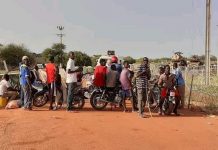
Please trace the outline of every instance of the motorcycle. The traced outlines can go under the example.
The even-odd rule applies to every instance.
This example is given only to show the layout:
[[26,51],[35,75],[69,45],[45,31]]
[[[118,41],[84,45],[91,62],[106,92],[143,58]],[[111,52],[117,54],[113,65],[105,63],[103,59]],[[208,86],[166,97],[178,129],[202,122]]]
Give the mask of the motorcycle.
[[[85,93],[87,93],[87,89],[83,88],[82,88],[80,84],[75,83],[75,88],[73,90],[73,98],[72,107],[75,109],[81,109],[83,108],[85,103],[85,99],[87,99],[87,98]],[[36,92],[35,93],[33,97],[33,105],[36,107],[41,107],[45,105],[49,100],[49,93],[48,86],[44,84],[41,85],[44,85],[40,88],[34,87],[32,87],[38,91]]]
[[87,99],[86,95],[87,89],[83,88],[82,88],[81,84],[76,84],[76,86],[73,91],[73,97],[72,108],[75,109],[82,109],[84,107],[85,103],[85,99]]
[[118,105],[122,104],[122,90],[120,86],[118,86],[113,90],[109,90],[105,88],[104,89],[100,88],[95,88],[91,95],[90,102],[91,106],[96,110],[101,110],[105,109],[105,108],[108,104],[109,103],[114,105]]
[[149,84],[148,91],[148,102],[151,109],[155,109],[157,108],[160,101],[160,89],[157,84]]
[[49,93],[48,86],[45,84],[41,84],[43,83],[39,84],[36,86],[32,86],[33,103],[33,105],[36,107],[42,107],[48,102],[49,98]]
[[164,114],[167,115],[169,115],[174,111],[176,104],[177,93],[175,92],[177,92],[175,88],[171,88],[169,89],[163,89],[162,92],[162,98],[164,95],[165,99],[164,100],[162,109]]

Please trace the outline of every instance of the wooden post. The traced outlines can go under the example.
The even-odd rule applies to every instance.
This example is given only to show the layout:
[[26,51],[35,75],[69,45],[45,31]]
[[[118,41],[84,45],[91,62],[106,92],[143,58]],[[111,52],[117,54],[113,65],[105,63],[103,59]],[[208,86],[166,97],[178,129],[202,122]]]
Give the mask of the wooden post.
[[192,92],[193,82],[194,75],[192,74],[191,84],[190,89],[189,97],[188,102],[188,110],[190,106],[191,96]]
[[6,61],[5,60],[3,61],[5,69],[7,73],[9,72]]

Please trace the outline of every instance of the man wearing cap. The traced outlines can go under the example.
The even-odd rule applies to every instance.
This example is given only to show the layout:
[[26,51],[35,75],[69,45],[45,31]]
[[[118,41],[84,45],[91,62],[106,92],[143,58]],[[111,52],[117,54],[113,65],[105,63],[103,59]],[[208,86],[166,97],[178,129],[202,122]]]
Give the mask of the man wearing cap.
[[31,92],[31,88],[30,75],[30,71],[29,67],[30,63],[29,62],[29,58],[27,56],[23,56],[22,59],[22,65],[20,67],[20,79],[21,87],[23,91],[24,101],[24,109],[31,110],[32,110]]
[[143,114],[144,110],[144,108],[147,98],[147,87],[148,81],[151,77],[150,68],[148,62],[149,64],[149,61],[147,57],[144,57],[142,62],[140,66],[138,67],[136,75],[136,80],[137,94],[138,102],[139,116],[143,118],[144,118]]

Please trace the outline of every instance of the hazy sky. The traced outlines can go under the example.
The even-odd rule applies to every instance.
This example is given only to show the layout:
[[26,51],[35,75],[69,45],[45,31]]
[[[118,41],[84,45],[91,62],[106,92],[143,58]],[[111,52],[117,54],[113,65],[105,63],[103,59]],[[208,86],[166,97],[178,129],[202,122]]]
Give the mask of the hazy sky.
[[[46,48],[59,41],[56,35],[58,32],[56,25],[64,25],[66,35],[64,38],[64,43],[67,47],[67,51],[72,50],[80,50],[91,55],[96,54],[104,54],[108,49],[115,50],[119,55],[126,56],[132,56],[136,58],[144,56],[153,57],[170,57],[174,51],[182,51],[187,56],[197,53],[198,54],[204,54],[205,26],[205,0],[0,0],[0,43],[5,44],[12,43],[23,44],[32,51],[37,52],[41,52]],[[215,26],[218,24],[218,0],[212,0],[212,39],[211,44],[212,48],[211,53],[218,55],[218,27]]]

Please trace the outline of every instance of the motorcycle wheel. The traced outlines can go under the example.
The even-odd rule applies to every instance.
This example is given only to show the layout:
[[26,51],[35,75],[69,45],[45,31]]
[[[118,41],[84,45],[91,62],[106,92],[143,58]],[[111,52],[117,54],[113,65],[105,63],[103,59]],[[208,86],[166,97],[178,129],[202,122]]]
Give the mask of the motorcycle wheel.
[[165,112],[166,115],[170,115],[173,111],[175,107],[175,106],[176,105],[171,102],[169,102],[168,105],[168,107],[166,111]]
[[78,96],[74,98],[74,102],[72,104],[73,109],[82,109],[84,107],[85,103],[85,101],[82,97]]
[[96,110],[102,110],[106,108],[104,107],[106,107],[108,103],[106,102],[105,102],[100,101],[100,99],[102,95],[101,93],[97,93],[95,94],[91,97],[90,102],[91,106]]
[[36,107],[41,107],[45,105],[48,101],[48,95],[44,94],[43,95],[39,94],[40,95],[35,95],[33,99],[33,105]]

